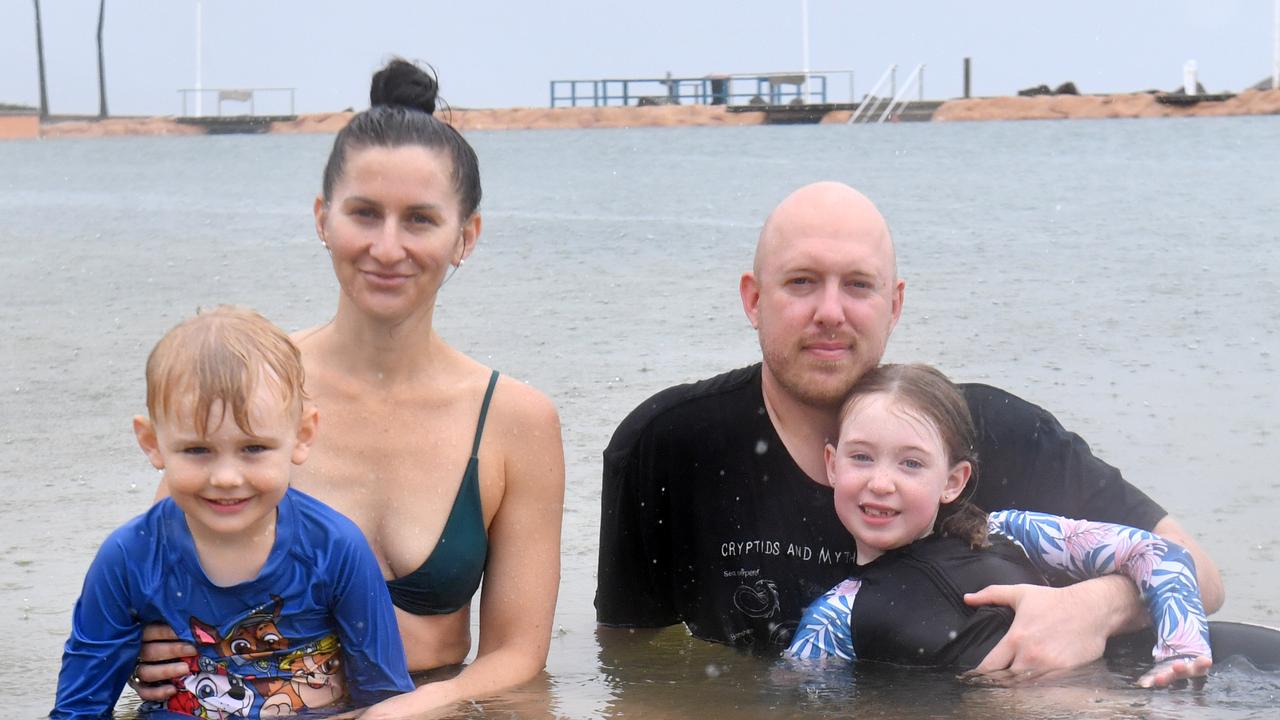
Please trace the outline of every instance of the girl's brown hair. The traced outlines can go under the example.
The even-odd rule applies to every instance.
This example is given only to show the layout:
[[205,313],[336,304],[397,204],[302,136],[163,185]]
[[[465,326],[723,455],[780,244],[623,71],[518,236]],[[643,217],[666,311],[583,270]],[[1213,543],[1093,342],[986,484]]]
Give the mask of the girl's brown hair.
[[933,532],[966,540],[974,547],[987,546],[987,515],[970,500],[976,486],[977,455],[976,450],[976,431],[967,405],[958,388],[943,374],[931,366],[920,364],[884,364],[864,374],[850,391],[841,408],[839,416],[841,425],[860,400],[870,395],[885,394],[896,399],[934,425],[942,441],[949,468],[964,460],[974,468],[967,485],[955,501],[941,505]]

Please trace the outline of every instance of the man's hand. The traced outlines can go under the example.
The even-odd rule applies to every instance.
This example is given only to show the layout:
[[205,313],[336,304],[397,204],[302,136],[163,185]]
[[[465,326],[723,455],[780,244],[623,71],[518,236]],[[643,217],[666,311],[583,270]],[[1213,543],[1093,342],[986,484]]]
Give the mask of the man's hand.
[[143,630],[139,661],[130,684],[143,700],[162,702],[178,692],[171,680],[188,674],[189,668],[182,658],[197,655],[196,648],[180,639],[167,624],[148,624]]
[[1138,603],[1137,590],[1127,578],[1108,576],[1061,588],[1055,588],[1032,585],[994,585],[964,596],[969,606],[1004,605],[1014,609],[1015,618],[1008,632],[972,672],[976,674],[1016,680],[1034,679],[1047,673],[1084,665],[1101,657],[1109,635],[1133,624],[1136,616],[1146,617]]

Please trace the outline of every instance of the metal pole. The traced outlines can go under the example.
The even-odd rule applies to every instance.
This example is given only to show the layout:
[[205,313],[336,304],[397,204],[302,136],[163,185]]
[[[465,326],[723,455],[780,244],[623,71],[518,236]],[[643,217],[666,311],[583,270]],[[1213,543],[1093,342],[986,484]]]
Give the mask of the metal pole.
[[971,96],[971,58],[965,57],[963,64],[963,86],[964,92],[963,97],[968,100]]
[[924,81],[924,65],[921,65],[918,80],[918,100],[923,101],[924,99],[923,87]]
[[1280,89],[1280,0],[1274,0],[1273,7],[1274,5],[1273,54],[1273,62],[1272,85],[1273,90]]
[[800,90],[802,102],[808,103],[808,79],[810,68],[810,50],[809,23],[808,0],[802,0],[801,6],[802,40],[802,65],[803,79]]
[[202,101],[203,101],[202,68],[202,4],[201,0],[197,0],[196,5],[196,83],[195,87],[196,93],[196,102],[195,107],[197,116],[203,116]]
[[39,0],[33,0],[35,12],[35,22],[38,68],[39,92],[39,118],[46,121],[49,116],[49,110],[46,83],[46,73],[43,46],[41,14]]

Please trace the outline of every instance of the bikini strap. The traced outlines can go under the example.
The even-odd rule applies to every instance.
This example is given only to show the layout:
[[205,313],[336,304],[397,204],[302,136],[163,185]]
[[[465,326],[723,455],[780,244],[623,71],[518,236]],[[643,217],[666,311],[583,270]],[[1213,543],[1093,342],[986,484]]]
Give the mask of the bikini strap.
[[478,457],[478,450],[480,446],[483,431],[490,403],[499,375],[498,370],[493,370],[489,381],[480,412],[471,453],[472,458]]

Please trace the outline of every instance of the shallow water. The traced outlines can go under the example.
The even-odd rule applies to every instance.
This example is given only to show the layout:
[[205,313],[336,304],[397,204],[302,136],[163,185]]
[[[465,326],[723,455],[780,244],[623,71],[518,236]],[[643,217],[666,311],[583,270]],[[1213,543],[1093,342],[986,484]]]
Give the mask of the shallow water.
[[[1280,118],[1177,120],[511,132],[472,134],[485,178],[484,231],[478,251],[444,289],[437,318],[442,334],[462,350],[549,393],[559,407],[565,431],[567,470],[563,581],[547,676],[531,686],[465,712],[493,716],[841,716],[959,716],[1241,718],[1273,713],[1280,690],[1278,676],[1227,663],[1200,689],[1152,693],[1128,688],[1136,668],[1093,667],[1051,683],[1013,689],[968,686],[945,674],[882,668],[804,673],[686,637],[681,629],[597,638],[592,602],[598,529],[599,457],[615,424],[637,403],[663,387],[752,362],[759,354],[735,292],[763,216],[788,190],[823,177],[849,181],[876,200],[893,226],[908,297],[888,358],[936,363],[956,379],[991,382],[1045,406],[1182,520],[1221,565],[1230,598],[1218,617],[1280,626],[1280,442],[1280,232],[1278,228]],[[40,717],[50,704],[70,609],[93,551],[110,530],[148,505],[157,478],[133,443],[128,419],[144,408],[143,361],[158,335],[199,306],[228,302],[252,305],[288,329],[314,325],[331,316],[337,291],[309,212],[331,136],[259,136],[0,142],[0,628],[16,651],[0,654],[0,693],[10,717]]]

